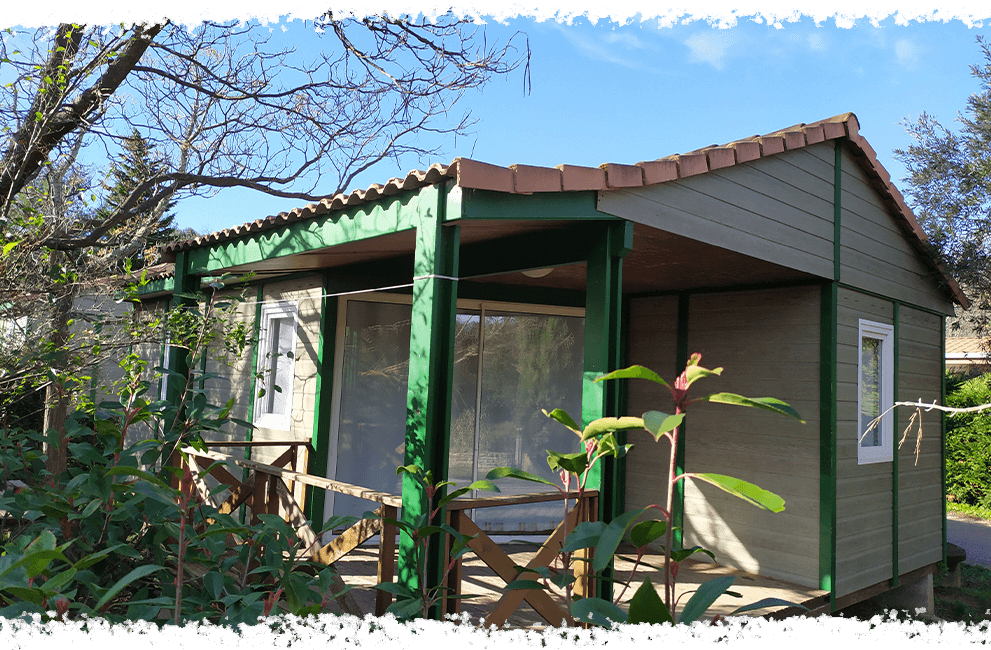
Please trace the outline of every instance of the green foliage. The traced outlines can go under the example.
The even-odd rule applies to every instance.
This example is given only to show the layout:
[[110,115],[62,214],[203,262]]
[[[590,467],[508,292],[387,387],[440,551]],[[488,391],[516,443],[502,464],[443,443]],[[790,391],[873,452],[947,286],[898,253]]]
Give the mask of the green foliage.
[[[616,622],[645,623],[691,623],[701,618],[712,604],[723,594],[739,595],[728,591],[735,577],[722,577],[703,583],[692,595],[676,619],[675,580],[679,563],[698,553],[716,557],[703,547],[677,548],[673,546],[672,496],[676,482],[691,478],[706,482],[755,506],[774,512],[784,511],[784,499],[741,479],[710,473],[673,474],[673,465],[667,481],[667,507],[655,505],[621,514],[609,522],[582,522],[569,532],[558,555],[566,573],[573,559],[572,554],[583,549],[594,549],[589,574],[603,579],[622,541],[633,545],[637,553],[633,572],[613,601],[590,596],[572,601],[572,581],[551,579],[563,575],[546,570],[526,570],[541,576],[543,583],[523,578],[510,583],[508,589],[549,588],[550,583],[565,589],[565,603],[576,621],[608,626]],[[698,380],[722,374],[722,368],[710,370],[700,366],[701,355],[693,354],[680,377],[670,383],[645,366],[634,366],[612,372],[595,380],[646,379],[667,388],[674,398],[676,413],[672,415],[656,411],[646,412],[641,417],[599,418],[583,428],[564,410],[543,411],[546,416],[571,430],[585,445],[585,452],[565,454],[548,451],[548,466],[561,474],[566,486],[571,484],[570,475],[576,477],[579,494],[583,494],[590,471],[602,457],[623,457],[632,446],[618,444],[617,432],[639,429],[647,430],[658,442],[663,438],[670,442],[672,456],[678,444],[679,429],[691,404],[699,402],[721,403],[765,410],[804,422],[799,414],[786,403],[774,398],[750,398],[730,393],[716,393],[694,399],[689,397],[689,388]],[[661,549],[665,552],[664,572],[667,582],[662,600],[648,577],[636,590],[625,613],[618,605],[631,584],[648,546],[664,539]],[[512,477],[544,483],[548,482],[514,468],[497,468],[488,473],[490,479]],[[739,613],[765,607],[795,604],[777,599],[765,599],[734,610]],[[640,519],[653,509],[659,510],[665,519]]]
[[[230,514],[222,514],[198,494],[193,473],[167,466],[173,450],[185,444],[202,447],[202,433],[229,428],[232,402],[220,407],[208,405],[197,380],[186,383],[176,404],[154,399],[145,362],[130,355],[121,362],[126,377],[117,387],[117,399],[97,405],[84,404],[71,415],[66,425],[69,461],[65,470],[55,475],[46,469],[43,434],[30,430],[0,427],[0,510],[7,513],[0,521],[0,618],[39,614],[43,620],[96,615],[112,622],[138,619],[181,622],[202,620],[228,624],[254,623],[277,607],[300,616],[319,613],[325,608],[335,576],[333,568],[296,560],[303,543],[294,529],[279,517],[260,515],[258,523],[243,525]],[[201,334],[189,341],[193,357],[203,349],[204,331],[220,324],[208,301],[199,317]]]
[[[470,552],[469,543],[474,536],[460,534],[448,524],[434,524],[442,507],[453,499],[476,490],[499,492],[499,488],[489,480],[476,481],[466,486],[447,492],[445,488],[454,487],[454,483],[449,481],[434,482],[431,471],[424,472],[417,464],[398,467],[396,473],[409,476],[419,485],[424,501],[423,513],[411,522],[382,517],[372,512],[365,512],[361,519],[380,519],[407,533],[415,542],[413,553],[418,576],[416,592],[402,583],[387,582],[375,584],[375,588],[393,595],[396,600],[387,608],[386,613],[395,615],[400,621],[420,617],[427,618],[439,603],[445,600],[470,597],[450,594],[444,584],[448,575],[455,565],[457,560]],[[444,543],[444,535],[450,536],[451,548],[439,585],[431,586],[427,573],[427,555],[431,542]]]
[[960,126],[948,127],[924,111],[915,122],[902,122],[914,142],[905,150],[897,149],[894,154],[908,170],[906,193],[917,219],[927,234],[936,254],[978,308],[961,314],[980,335],[988,326],[988,311],[991,294],[991,254],[987,245],[991,230],[991,167],[988,163],[988,142],[991,137],[991,50],[986,40],[979,35],[976,40],[983,59],[970,68],[978,88],[954,120]]
[[[962,413],[946,418],[946,482],[947,498],[953,501],[973,506],[991,507],[991,411],[980,411],[973,413]],[[947,387],[946,406],[964,408],[991,403],[991,375],[985,374]]]

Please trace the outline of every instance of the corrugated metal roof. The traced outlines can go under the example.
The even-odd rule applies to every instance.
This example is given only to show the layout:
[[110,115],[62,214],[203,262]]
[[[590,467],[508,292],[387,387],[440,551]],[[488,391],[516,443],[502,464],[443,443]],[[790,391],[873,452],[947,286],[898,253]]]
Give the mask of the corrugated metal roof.
[[552,168],[523,165],[499,166],[464,158],[455,158],[449,165],[435,164],[424,171],[412,170],[403,178],[392,178],[384,184],[374,184],[365,189],[338,194],[290,211],[171,245],[165,248],[163,258],[173,260],[176,252],[229,241],[251,234],[371,202],[387,196],[433,184],[449,178],[464,188],[523,194],[544,192],[597,191],[653,185],[697,175],[839,138],[848,137],[853,154],[880,195],[922,255],[931,262],[936,273],[961,305],[966,307],[969,303],[956,282],[930,256],[927,237],[866,139],[859,135],[859,123],[854,113],[846,113],[809,124],[799,124],[762,136],[753,136],[722,145],[711,145],[694,151],[630,165],[607,163],[595,168],[563,164]]

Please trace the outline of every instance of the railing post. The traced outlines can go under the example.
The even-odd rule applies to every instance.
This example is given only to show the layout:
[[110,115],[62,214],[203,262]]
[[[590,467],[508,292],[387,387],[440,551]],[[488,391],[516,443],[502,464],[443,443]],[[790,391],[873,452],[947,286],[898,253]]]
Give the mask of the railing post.
[[251,521],[252,525],[257,524],[260,520],[258,515],[266,512],[265,507],[265,501],[268,490],[268,482],[269,476],[262,472],[255,470],[255,481],[251,505]]
[[[396,561],[396,525],[386,519],[396,520],[399,510],[393,506],[383,505],[383,517],[379,547],[377,577],[377,583],[393,583],[394,571],[394,565]],[[383,616],[392,601],[392,594],[380,590],[376,590],[375,616]]]
[[[445,614],[458,615],[461,611],[462,577],[463,566],[463,556],[456,559],[444,583],[446,588],[444,595],[450,597],[445,600],[442,610]],[[449,525],[457,532],[461,534],[461,521],[464,516],[464,510],[448,510]],[[446,558],[450,558],[454,542],[453,536],[445,534],[446,544]]]

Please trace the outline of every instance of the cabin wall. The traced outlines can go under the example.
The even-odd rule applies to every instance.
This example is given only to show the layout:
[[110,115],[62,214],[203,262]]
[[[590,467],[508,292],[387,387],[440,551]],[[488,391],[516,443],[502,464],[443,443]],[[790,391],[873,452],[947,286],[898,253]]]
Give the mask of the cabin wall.
[[[629,314],[628,365],[639,364],[650,368],[667,380],[672,380],[676,373],[677,344],[678,300],[676,296],[634,298],[630,300]],[[664,440],[657,442],[645,431],[629,431],[626,443],[635,445],[626,458],[626,510],[641,509],[652,504],[665,504],[667,499],[666,476],[670,461],[669,446]],[[629,380],[627,392],[627,413],[638,416],[646,411],[657,410],[669,413],[674,412],[670,393],[663,387],[647,380]]]
[[[803,287],[769,290],[689,295],[688,353],[702,353],[702,367],[725,367],[722,377],[702,379],[692,387],[696,395],[725,391],[751,396],[773,396],[788,402],[805,418],[806,424],[764,411],[717,404],[694,405],[685,421],[686,470],[723,474],[750,481],[781,496],[786,502],[785,512],[775,514],[759,509],[706,484],[688,483],[685,492],[685,546],[700,545],[714,552],[718,563],[808,586],[818,586],[819,484],[819,287]],[[677,298],[631,299],[629,362],[641,363],[670,378],[676,355]],[[668,462],[667,446],[642,433],[642,445],[633,449],[627,461],[627,508],[664,501],[663,484]],[[629,413],[670,409],[670,398],[661,399],[661,391],[639,388],[631,380],[629,388]]]
[[[836,584],[838,597],[890,579],[893,574],[893,462],[858,465],[857,362],[859,353],[858,322],[863,319],[889,324],[894,324],[894,302],[842,289],[839,293],[838,325],[837,488],[837,552]],[[922,413],[923,432],[917,465],[915,455],[917,426],[913,428],[898,453],[898,573],[903,574],[939,561],[942,557],[942,445],[939,413]],[[898,391],[896,399],[900,401],[939,401],[942,369],[940,316],[901,305],[899,309],[898,340]],[[912,409],[899,407],[894,434],[899,440],[912,415]]]
[[922,260],[918,251],[910,242],[907,235],[883,203],[862,169],[849,151],[844,148],[841,163],[841,218],[842,232],[840,240],[841,282],[898,300],[953,316],[953,304],[935,289],[933,278],[934,269]]
[[599,211],[763,260],[830,279],[833,274],[833,222],[834,144],[823,143],[711,172],[652,186],[599,192],[597,207]]

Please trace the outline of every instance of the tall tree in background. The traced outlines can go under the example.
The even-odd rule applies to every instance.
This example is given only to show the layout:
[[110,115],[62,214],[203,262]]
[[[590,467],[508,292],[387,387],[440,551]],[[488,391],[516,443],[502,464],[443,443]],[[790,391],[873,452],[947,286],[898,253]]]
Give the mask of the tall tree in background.
[[[310,26],[320,32],[321,50],[298,53],[286,36],[279,45],[271,29],[258,25],[204,23],[192,29],[165,22],[108,28],[63,24],[56,28],[4,33],[0,46],[0,73],[13,81],[0,89],[0,191],[0,321],[5,305],[32,303],[22,279],[47,274],[56,282],[46,301],[53,306],[43,326],[35,325],[38,336],[57,352],[66,348],[61,321],[51,314],[67,314],[65,284],[78,287],[129,260],[142,259],[146,245],[160,233],[171,203],[193,195],[210,195],[225,187],[240,187],[300,201],[316,201],[347,189],[357,175],[380,162],[432,155],[441,144],[435,135],[463,136],[473,124],[469,114],[452,110],[464,94],[528,62],[528,48],[520,54],[511,42],[492,46],[473,22],[448,14],[430,18],[337,16],[327,13]],[[92,182],[82,191],[51,193],[51,183],[63,183],[57,171],[81,169],[79,161],[107,170],[115,158],[121,161],[104,184]],[[33,203],[23,198],[33,192],[39,196]]]
[[[104,186],[107,191],[104,201],[105,205],[96,212],[96,219],[100,221],[108,219],[119,205],[123,204],[133,192],[147,180],[161,176],[169,171],[168,162],[156,154],[154,146],[135,127],[131,136],[123,140],[121,153],[112,164]],[[125,258],[130,261],[130,269],[136,271],[158,260],[147,257],[161,245],[181,239],[184,235],[196,237],[195,231],[183,233],[177,226],[173,209],[176,204],[175,198],[166,198],[135,216],[140,221],[150,223],[150,228],[143,240],[135,243],[128,225],[121,226],[108,233],[108,240],[116,248],[130,246],[134,251]],[[146,185],[137,200],[143,204],[162,188]]]
[[966,328],[986,337],[991,331],[989,319],[991,312],[991,50],[984,38],[977,37],[985,61],[971,66],[971,73],[978,80],[980,89],[968,99],[965,111],[957,116],[958,130],[945,127],[933,116],[923,112],[916,122],[905,122],[906,129],[915,141],[907,150],[896,150],[895,154],[908,168],[907,195],[920,223],[929,236],[937,256],[956,278],[974,306],[962,315]]

